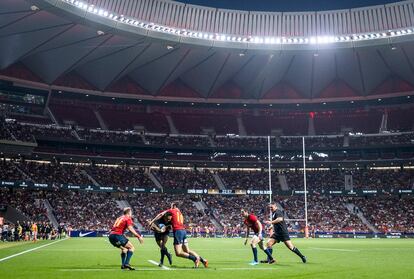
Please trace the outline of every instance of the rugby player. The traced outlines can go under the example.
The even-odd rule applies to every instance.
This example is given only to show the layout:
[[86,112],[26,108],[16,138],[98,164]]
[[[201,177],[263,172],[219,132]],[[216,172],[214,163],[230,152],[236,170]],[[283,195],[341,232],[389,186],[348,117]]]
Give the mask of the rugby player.
[[255,265],[259,264],[258,260],[257,249],[257,244],[268,256],[268,260],[269,258],[268,252],[264,249],[263,242],[263,227],[261,223],[258,219],[254,214],[249,214],[245,209],[241,209],[241,214],[244,219],[244,223],[246,227],[246,238],[244,244],[245,245],[247,244],[250,232],[250,229],[252,229],[254,233],[254,235],[251,240],[250,242],[250,246],[251,246],[254,258],[250,265]]
[[177,257],[185,258],[193,261],[195,265],[195,268],[198,268],[201,262],[207,269],[208,265],[208,261],[199,256],[196,252],[189,249],[188,240],[187,241],[186,230],[184,224],[184,220],[183,216],[176,203],[172,203],[170,209],[164,211],[158,214],[150,223],[150,225],[162,218],[164,214],[169,213],[173,216],[171,220],[172,225],[174,240],[174,247],[175,253]]
[[277,205],[273,203],[268,206],[271,213],[271,219],[265,223],[273,226],[273,233],[267,243],[267,248],[266,250],[270,256],[269,263],[275,262],[272,256],[273,249],[273,245],[280,242],[283,242],[287,248],[293,252],[300,257],[303,263],[307,263],[307,258],[300,252],[298,248],[294,246],[290,239],[286,224],[284,220],[283,213],[282,211],[277,209]]
[[128,240],[124,234],[127,229],[130,232],[136,237],[137,237],[140,243],[143,244],[143,238],[140,234],[135,231],[134,226],[132,219],[132,212],[131,208],[127,207],[123,209],[123,216],[117,218],[110,232],[109,239],[110,243],[117,248],[121,249],[121,269],[136,270],[130,264],[130,260],[132,256],[135,249],[132,243]]
[[160,249],[160,252],[161,256],[159,265],[161,268],[164,264],[164,259],[166,255],[170,265],[172,265],[172,256],[168,251],[166,244],[168,240],[168,236],[171,229],[172,228],[171,223],[172,215],[170,212],[166,212],[162,217],[162,218],[156,221],[150,225],[150,229],[154,232],[154,235],[156,242]]

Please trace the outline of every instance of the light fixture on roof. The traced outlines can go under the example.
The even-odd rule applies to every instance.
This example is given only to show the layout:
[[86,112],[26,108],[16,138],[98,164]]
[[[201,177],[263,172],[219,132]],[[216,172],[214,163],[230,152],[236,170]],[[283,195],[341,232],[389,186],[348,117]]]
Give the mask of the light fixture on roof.
[[100,30],[98,30],[97,33],[99,36],[103,35],[106,33],[104,31]]
[[153,30],[157,32],[169,33],[174,35],[190,37],[201,39],[222,41],[235,42],[243,42],[259,44],[319,44],[342,43],[352,41],[367,40],[371,40],[397,36],[404,36],[414,33],[413,28],[399,29],[391,30],[380,33],[369,33],[337,36],[325,35],[321,35],[309,37],[286,37],[282,38],[268,37],[257,37],[243,36],[237,37],[233,34],[222,34],[218,33],[212,34],[198,32],[181,29],[177,29],[153,23],[145,23],[122,15],[118,16],[98,7],[76,0],[60,0],[99,16],[108,18],[115,21],[141,28]]
[[37,11],[40,10],[39,7],[35,6],[37,5],[33,5],[29,8],[33,11]]
[[171,45],[167,45],[166,48],[169,50],[171,50],[175,48]]

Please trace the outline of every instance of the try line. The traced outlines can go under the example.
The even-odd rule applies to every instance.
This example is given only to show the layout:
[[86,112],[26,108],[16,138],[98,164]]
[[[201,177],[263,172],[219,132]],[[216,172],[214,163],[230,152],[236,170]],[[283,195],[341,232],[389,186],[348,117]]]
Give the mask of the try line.
[[34,251],[51,245],[66,240],[67,238],[59,240],[46,244],[33,248],[17,253],[0,259],[0,262],[2,262],[18,256]]

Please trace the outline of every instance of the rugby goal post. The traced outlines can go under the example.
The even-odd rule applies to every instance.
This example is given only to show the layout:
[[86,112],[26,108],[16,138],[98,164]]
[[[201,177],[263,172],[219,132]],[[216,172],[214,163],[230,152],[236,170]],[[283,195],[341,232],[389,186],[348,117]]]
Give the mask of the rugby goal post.
[[[302,137],[302,150],[303,166],[303,170],[304,192],[304,202],[305,218],[303,219],[286,219],[286,221],[292,221],[305,222],[305,229],[304,227],[305,238],[309,237],[308,217],[308,213],[307,206],[308,208],[307,199],[307,186],[306,165],[306,156],[305,141],[305,137]],[[269,203],[272,203],[272,187],[271,166],[271,138],[272,137],[268,136],[268,171],[269,193]]]

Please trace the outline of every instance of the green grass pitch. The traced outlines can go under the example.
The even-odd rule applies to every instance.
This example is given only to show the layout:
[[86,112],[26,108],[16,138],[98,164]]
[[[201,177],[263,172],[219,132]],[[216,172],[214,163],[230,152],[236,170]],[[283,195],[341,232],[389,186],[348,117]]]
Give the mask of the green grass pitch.
[[[192,262],[174,257],[174,263],[170,270],[162,269],[150,262],[159,260],[159,253],[153,238],[146,238],[144,245],[139,245],[136,239],[132,240],[137,249],[130,263],[136,267],[137,271],[121,271],[119,264],[120,258],[118,250],[110,245],[106,238],[76,238],[54,243],[11,258],[4,258],[53,242],[47,241],[41,241],[35,244],[31,243],[0,243],[0,278],[100,278],[177,278],[248,278],[252,279],[269,278],[414,278],[414,240],[402,239],[293,239],[294,244],[308,257],[308,264],[303,264],[298,257],[281,244],[276,245],[274,251],[278,263],[274,265],[261,264],[253,267],[247,264],[252,260],[251,248],[243,245],[243,239],[190,239],[190,246],[204,257],[208,259],[210,264],[209,268],[192,269]],[[265,254],[259,250],[260,258],[265,258]],[[173,250],[171,241],[168,249]]]

